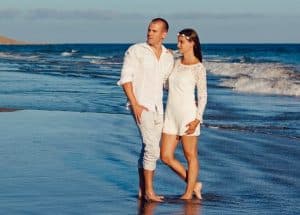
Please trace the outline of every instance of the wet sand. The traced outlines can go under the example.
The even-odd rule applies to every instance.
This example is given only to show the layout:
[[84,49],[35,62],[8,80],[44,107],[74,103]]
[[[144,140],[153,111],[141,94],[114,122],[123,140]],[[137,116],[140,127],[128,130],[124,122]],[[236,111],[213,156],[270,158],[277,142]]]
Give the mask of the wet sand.
[[[201,165],[200,180],[204,183],[203,194],[203,201],[182,201],[178,199],[184,188],[184,183],[169,169],[159,161],[155,178],[155,188],[158,193],[166,196],[166,201],[162,203],[150,203],[142,202],[137,199],[137,159],[140,148],[138,133],[131,116],[122,114],[83,113],[75,112],[22,110],[14,112],[4,112],[0,114],[0,214],[7,214],[169,214],[295,214],[299,209],[299,140],[288,139],[259,134],[219,129],[203,128],[199,144],[199,157]],[[183,160],[183,156],[179,146],[176,155],[178,159]]]

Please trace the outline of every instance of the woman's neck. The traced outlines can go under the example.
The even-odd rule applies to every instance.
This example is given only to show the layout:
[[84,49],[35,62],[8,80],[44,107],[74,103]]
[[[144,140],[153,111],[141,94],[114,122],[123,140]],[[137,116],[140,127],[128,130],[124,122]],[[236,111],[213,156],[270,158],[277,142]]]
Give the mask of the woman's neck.
[[195,64],[200,62],[198,58],[192,53],[188,53],[184,54],[181,60],[182,64],[191,65],[191,64]]

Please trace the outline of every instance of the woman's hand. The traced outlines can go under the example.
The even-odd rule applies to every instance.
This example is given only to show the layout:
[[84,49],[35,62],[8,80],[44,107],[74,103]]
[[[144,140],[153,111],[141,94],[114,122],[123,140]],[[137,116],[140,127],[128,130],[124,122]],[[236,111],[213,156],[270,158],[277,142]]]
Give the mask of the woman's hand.
[[143,110],[147,111],[149,110],[145,107],[141,105],[137,104],[132,104],[134,105],[131,105],[132,110],[134,114],[135,119],[138,124],[140,124],[141,120],[141,116],[143,111],[145,111]]
[[196,119],[186,125],[187,128],[188,126],[188,128],[185,132],[185,134],[189,135],[194,133],[195,131],[195,130],[200,122],[200,120]]

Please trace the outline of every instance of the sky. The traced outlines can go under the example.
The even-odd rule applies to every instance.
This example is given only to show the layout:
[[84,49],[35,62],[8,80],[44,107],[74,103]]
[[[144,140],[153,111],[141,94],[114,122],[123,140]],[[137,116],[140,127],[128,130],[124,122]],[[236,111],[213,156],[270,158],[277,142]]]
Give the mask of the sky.
[[33,42],[60,43],[132,43],[145,41],[147,27],[151,18],[162,17],[169,21],[170,28],[168,36],[165,42],[170,43],[176,42],[176,33],[184,28],[194,28],[199,34],[201,43],[300,43],[300,0],[182,0],[101,0],[0,0],[0,35],[24,41]]

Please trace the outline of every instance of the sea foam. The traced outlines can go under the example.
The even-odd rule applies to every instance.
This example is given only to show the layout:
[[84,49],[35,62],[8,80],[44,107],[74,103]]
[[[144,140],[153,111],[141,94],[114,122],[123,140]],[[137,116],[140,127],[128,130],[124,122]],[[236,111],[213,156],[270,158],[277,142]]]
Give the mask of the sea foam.
[[38,56],[36,55],[26,55],[14,54],[7,52],[0,52],[0,59],[3,58],[3,59],[14,60],[33,60],[38,58]]
[[239,92],[253,93],[270,94],[292,96],[300,96],[300,74],[296,72],[294,68],[285,66],[281,64],[277,63],[243,63],[211,62],[206,62],[205,65],[209,72],[216,75],[225,77],[221,79],[220,85],[222,86],[231,88]]

